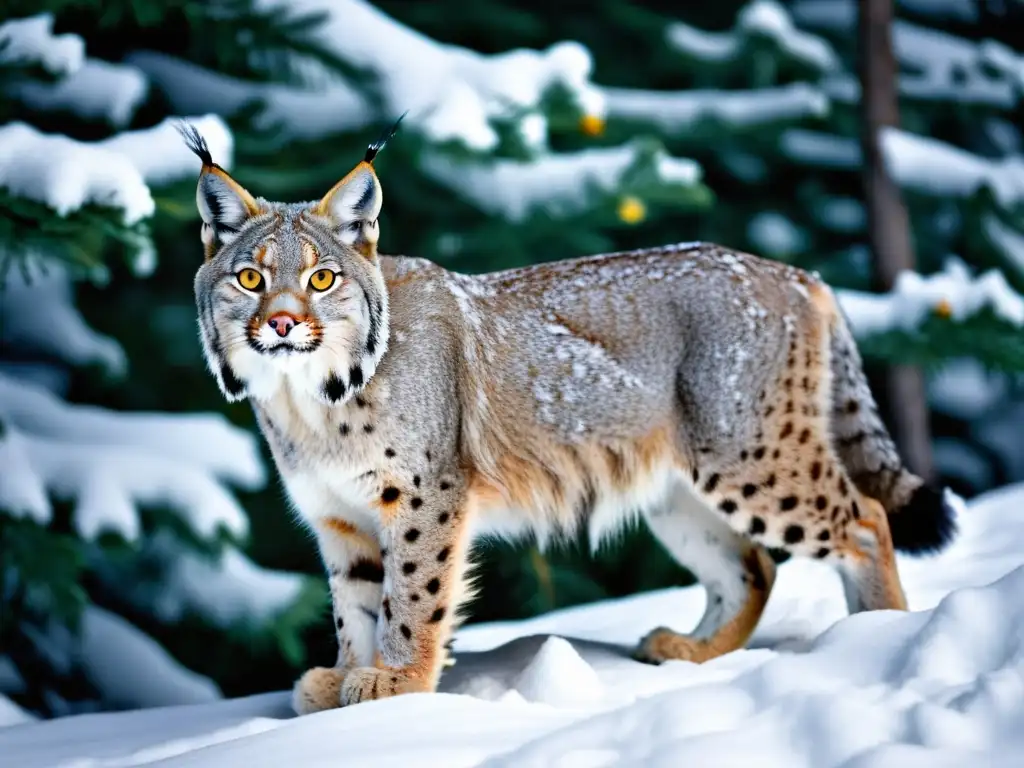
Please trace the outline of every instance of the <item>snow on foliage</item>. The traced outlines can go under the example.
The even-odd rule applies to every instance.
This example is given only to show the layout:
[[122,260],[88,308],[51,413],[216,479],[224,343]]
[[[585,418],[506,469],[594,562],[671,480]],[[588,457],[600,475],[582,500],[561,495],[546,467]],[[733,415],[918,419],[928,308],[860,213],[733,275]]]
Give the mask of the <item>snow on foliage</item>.
[[0,506],[16,517],[28,517],[45,524],[51,517],[50,497],[75,500],[74,527],[83,538],[92,538],[105,531],[115,531],[131,541],[141,533],[137,508],[141,505],[166,505],[177,512],[199,536],[210,538],[222,527],[236,536],[246,535],[249,521],[235,499],[221,483],[224,478],[254,487],[263,482],[263,470],[252,434],[230,426],[224,417],[118,413],[95,407],[68,405],[43,389],[0,374],[0,415],[6,428],[0,446],[4,466],[18,468],[0,476]]
[[831,46],[819,37],[796,28],[786,9],[774,0],[755,0],[740,11],[737,17],[734,32],[711,33],[676,21],[666,29],[666,41],[674,49],[694,59],[717,63],[737,62],[750,41],[756,38],[771,40],[784,55],[820,72],[838,70],[840,62]]
[[22,768],[91,764],[139,766],[159,761],[170,766],[277,765],[283,760],[310,765],[337,763],[340,743],[350,764],[407,765],[411,756],[422,766],[681,766],[756,765],[770,768],[949,768],[971,765],[1011,768],[1020,763],[1024,697],[1018,671],[1024,660],[1024,602],[1024,484],[981,495],[958,513],[960,534],[948,550],[935,557],[897,559],[912,611],[876,611],[847,617],[841,581],[834,569],[817,561],[796,558],[780,566],[770,602],[749,647],[703,664],[671,662],[655,667],[630,660],[627,652],[649,628],[665,624],[683,631],[697,624],[706,604],[701,587],[667,589],[556,611],[528,620],[466,626],[455,635],[456,664],[444,673],[440,693],[407,695],[298,718],[289,712],[289,691],[165,709],[72,717],[0,729],[0,752]]
[[1024,327],[1024,297],[1014,291],[1000,271],[993,269],[973,278],[968,267],[958,259],[950,258],[941,272],[924,276],[912,271],[905,271],[899,274],[892,291],[886,294],[878,294],[847,290],[838,291],[840,303],[850,319],[851,326],[856,336],[867,336],[892,330],[912,331],[941,306],[941,311],[955,320],[964,320],[985,309],[991,309],[999,318],[1018,327]]
[[40,67],[52,75],[58,76],[71,74],[81,67],[85,58],[85,45],[81,37],[72,34],[52,35],[54,17],[47,12],[35,16],[7,21],[0,25],[0,66]]
[[641,120],[652,123],[669,134],[683,134],[699,122],[714,120],[739,128],[758,126],[775,121],[796,120],[807,117],[824,117],[829,111],[829,100],[820,89],[805,83],[794,83],[785,86],[747,91],[693,90],[669,92],[616,88],[602,88],[609,117]]
[[[551,154],[530,161],[498,160],[486,163],[455,163],[443,156],[427,155],[422,162],[425,172],[451,188],[454,193],[489,213],[502,216],[511,221],[520,221],[539,206],[560,217],[582,212],[590,202],[587,195],[591,184],[607,194],[619,190],[625,174],[649,156],[645,142],[636,142],[616,147],[593,148],[572,153]],[[672,157],[659,150],[652,155],[653,167],[660,181],[667,184],[693,185],[700,181],[702,173],[700,166],[693,160]]]
[[[881,142],[887,166],[894,179],[906,189],[936,197],[965,198],[985,185],[991,190],[1000,204],[1008,208],[1024,200],[1024,157],[993,159],[985,158],[941,141],[889,127],[881,130]],[[857,140],[808,130],[794,128],[784,132],[780,139],[780,148],[790,159],[801,164],[840,169],[852,169],[861,165],[861,152]]]
[[187,669],[174,659],[155,641],[121,617],[96,606],[87,606],[82,617],[80,645],[77,649],[78,661],[89,680],[99,691],[104,702],[115,708],[134,709],[203,703],[220,699],[222,694],[212,681]]

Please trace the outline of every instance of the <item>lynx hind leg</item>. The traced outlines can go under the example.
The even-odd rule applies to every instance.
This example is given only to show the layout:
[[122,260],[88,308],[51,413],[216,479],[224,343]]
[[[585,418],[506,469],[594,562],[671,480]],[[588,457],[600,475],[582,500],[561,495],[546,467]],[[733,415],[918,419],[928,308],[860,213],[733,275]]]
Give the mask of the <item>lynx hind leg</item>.
[[695,489],[734,528],[762,546],[780,548],[792,554],[825,560],[836,565],[844,582],[849,610],[906,609],[906,601],[897,570],[886,514],[879,502],[860,492],[833,448],[828,419],[832,410],[829,348],[830,324],[835,321],[835,307],[826,289],[811,285],[813,312],[806,313],[802,323],[791,329],[786,358],[776,381],[760,394],[755,427],[747,444],[697,451],[699,464],[692,473]]
[[677,561],[693,573],[706,590],[707,598],[704,615],[692,633],[686,636],[664,627],[653,630],[642,640],[634,656],[641,661],[659,663],[669,660],[686,660],[700,663],[743,647],[755,630],[768,600],[775,578],[775,566],[767,551],[737,533],[684,485],[679,483],[668,503],[647,515],[648,525],[654,535]]

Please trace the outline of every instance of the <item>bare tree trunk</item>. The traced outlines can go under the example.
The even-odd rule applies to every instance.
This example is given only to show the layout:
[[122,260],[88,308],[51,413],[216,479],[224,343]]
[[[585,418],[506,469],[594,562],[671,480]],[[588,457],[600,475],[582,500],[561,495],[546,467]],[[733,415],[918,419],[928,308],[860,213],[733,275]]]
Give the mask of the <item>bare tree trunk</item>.
[[[868,215],[869,243],[874,256],[877,287],[884,291],[891,289],[899,271],[914,268],[914,255],[908,214],[898,187],[888,174],[881,145],[881,129],[899,126],[897,69],[891,42],[892,0],[858,0],[860,9],[858,34],[863,118],[862,143],[864,162],[864,184]],[[924,377],[920,369],[911,366],[895,365],[887,370],[886,375],[894,437],[909,468],[927,480],[934,474]]]

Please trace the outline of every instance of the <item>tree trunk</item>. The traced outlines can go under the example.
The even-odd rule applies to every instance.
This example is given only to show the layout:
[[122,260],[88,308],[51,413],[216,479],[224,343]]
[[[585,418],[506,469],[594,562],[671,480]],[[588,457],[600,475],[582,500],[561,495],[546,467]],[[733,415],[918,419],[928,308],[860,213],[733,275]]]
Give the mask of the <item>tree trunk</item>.
[[[898,272],[915,268],[908,213],[898,187],[888,174],[881,144],[882,129],[899,126],[898,73],[891,42],[892,0],[859,0],[859,61],[863,123],[862,138],[864,186],[868,216],[869,244],[874,256],[876,284],[881,291],[891,290]],[[893,365],[886,372],[890,421],[893,426],[894,437],[909,468],[926,479],[931,479],[934,471],[924,377],[920,369],[911,366]]]

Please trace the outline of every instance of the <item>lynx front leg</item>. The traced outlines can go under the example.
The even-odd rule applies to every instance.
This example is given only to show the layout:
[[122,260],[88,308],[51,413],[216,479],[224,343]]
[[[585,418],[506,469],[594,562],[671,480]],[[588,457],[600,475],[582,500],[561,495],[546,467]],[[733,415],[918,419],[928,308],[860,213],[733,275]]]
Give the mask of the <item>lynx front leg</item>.
[[296,684],[293,694],[293,709],[300,715],[341,706],[341,686],[346,675],[351,669],[372,664],[375,651],[375,629],[381,602],[382,583],[384,576],[380,549],[376,542],[347,522],[338,518],[330,518],[322,521],[318,534],[321,554],[328,572],[338,644],[338,655],[335,668],[319,667],[308,670]]
[[446,643],[451,633],[462,592],[466,553],[468,547],[466,517],[461,484],[455,477],[442,475],[413,485],[407,489],[391,486],[384,488],[380,502],[382,521],[381,543],[384,550],[384,578],[380,617],[377,623],[379,653],[372,666],[362,666],[349,672],[341,686],[341,701],[343,705],[405,693],[435,691],[446,656]]

